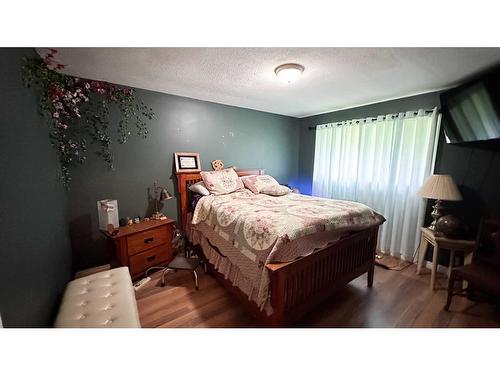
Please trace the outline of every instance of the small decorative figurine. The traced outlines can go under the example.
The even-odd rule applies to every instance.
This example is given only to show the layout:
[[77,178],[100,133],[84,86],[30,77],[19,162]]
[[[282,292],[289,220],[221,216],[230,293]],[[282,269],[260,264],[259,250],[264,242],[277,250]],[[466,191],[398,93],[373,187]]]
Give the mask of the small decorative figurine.
[[136,216],[138,217],[135,217],[133,221],[134,221],[135,225],[136,224],[140,223],[141,219],[140,216]]
[[133,220],[129,217],[127,217],[127,225],[132,225],[133,224]]
[[215,160],[211,162],[213,169],[216,171],[222,170],[224,167],[224,165],[222,161],[220,160]]
[[127,219],[123,218],[122,217],[119,221],[119,226],[121,227],[125,227],[127,224]]
[[150,218],[149,217],[145,217],[144,220],[146,222],[150,221]]

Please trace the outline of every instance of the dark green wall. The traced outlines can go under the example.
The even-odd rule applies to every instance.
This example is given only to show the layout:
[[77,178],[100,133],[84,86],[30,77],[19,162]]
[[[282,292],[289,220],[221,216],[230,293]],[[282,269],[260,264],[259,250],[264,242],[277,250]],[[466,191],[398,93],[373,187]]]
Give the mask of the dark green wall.
[[[86,164],[74,172],[70,194],[70,228],[76,270],[108,262],[106,242],[98,231],[96,200],[108,198],[118,199],[120,217],[145,215],[148,209],[147,188],[156,180],[174,194],[173,153],[179,151],[200,153],[202,169],[211,170],[210,162],[215,159],[222,159],[226,166],[234,165],[240,168],[262,167],[281,182],[295,185],[298,173],[299,119],[201,101],[144,90],[137,90],[138,95],[155,111],[157,119],[150,124],[150,135],[146,140],[135,137],[123,145],[115,145],[115,171],[109,171],[99,159],[90,155]],[[165,203],[163,212],[172,218],[177,216],[177,202],[172,200]]]
[[20,72],[22,56],[34,55],[33,49],[14,49],[0,48],[0,120],[1,124],[0,151],[1,156],[0,171],[1,184],[0,193],[1,200],[0,221],[1,232],[0,263],[0,310],[4,326],[9,327],[34,327],[50,325],[57,310],[61,294],[71,275],[71,251],[68,232],[67,211],[67,195],[58,180],[56,159],[56,155],[49,142],[47,127],[42,123],[37,111],[37,102],[33,90],[22,87]]
[[468,236],[474,237],[477,226],[482,216],[500,215],[500,139],[480,142],[457,144],[446,144],[442,133],[436,160],[435,173],[451,174],[459,187],[464,199],[459,202],[445,202],[447,212],[455,214],[462,218],[469,227]]

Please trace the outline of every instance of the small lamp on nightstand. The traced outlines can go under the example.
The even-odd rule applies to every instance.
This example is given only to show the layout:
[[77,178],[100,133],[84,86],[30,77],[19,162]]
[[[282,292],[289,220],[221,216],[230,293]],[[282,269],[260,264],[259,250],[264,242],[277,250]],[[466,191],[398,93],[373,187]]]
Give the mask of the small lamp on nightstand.
[[436,199],[436,201],[431,214],[433,221],[428,228],[434,231],[436,230],[436,222],[443,215],[442,208],[442,201],[458,201],[462,200],[462,196],[451,176],[442,174],[436,174],[428,177],[418,192],[418,195],[425,198]]
[[160,219],[165,216],[160,212],[159,211],[159,202],[169,200],[173,198],[173,196],[169,193],[167,189],[163,187],[157,185],[157,183],[155,180],[153,188],[149,188],[150,193],[152,191],[153,196],[152,199],[154,199],[155,203],[155,212],[152,216],[153,219]]

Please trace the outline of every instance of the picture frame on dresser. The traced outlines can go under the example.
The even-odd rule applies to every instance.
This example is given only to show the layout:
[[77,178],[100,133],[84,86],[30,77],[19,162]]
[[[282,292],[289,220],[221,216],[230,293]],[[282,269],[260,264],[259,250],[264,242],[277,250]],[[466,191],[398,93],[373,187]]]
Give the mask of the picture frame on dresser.
[[175,152],[174,155],[176,173],[187,173],[200,172],[201,170],[200,158],[199,153],[187,152]]

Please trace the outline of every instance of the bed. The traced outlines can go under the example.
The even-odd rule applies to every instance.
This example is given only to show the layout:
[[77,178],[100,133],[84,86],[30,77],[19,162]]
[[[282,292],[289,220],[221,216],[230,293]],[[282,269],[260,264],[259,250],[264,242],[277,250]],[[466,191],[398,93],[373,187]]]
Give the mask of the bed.
[[[230,291],[237,296],[245,307],[268,326],[287,326],[296,321],[330,297],[333,292],[363,274],[367,273],[367,284],[370,288],[373,283],[375,252],[379,226],[386,220],[364,205],[353,202],[336,201],[290,193],[284,197],[271,197],[244,191],[221,196],[201,198],[194,211],[190,213],[190,185],[202,180],[200,173],[177,173],[181,225],[187,231],[190,242],[198,247],[207,259],[211,273]],[[277,237],[259,237],[245,236],[248,231],[255,232],[256,220],[249,219],[264,210],[271,215],[268,221],[277,227],[278,232],[284,234]],[[304,219],[303,211],[308,216],[316,216],[325,208],[347,213],[339,216],[346,220],[328,220]],[[263,175],[264,169],[237,170],[238,176]],[[248,215],[243,222],[237,222],[244,214]],[[315,215],[308,215],[307,211],[313,211]],[[260,228],[260,234],[268,230]]]

